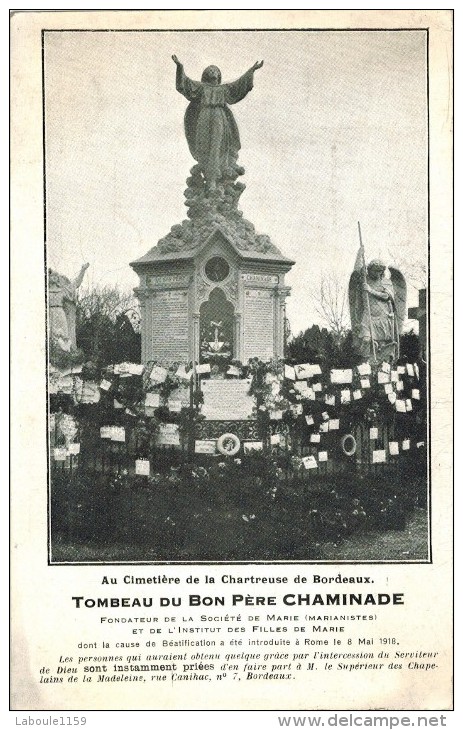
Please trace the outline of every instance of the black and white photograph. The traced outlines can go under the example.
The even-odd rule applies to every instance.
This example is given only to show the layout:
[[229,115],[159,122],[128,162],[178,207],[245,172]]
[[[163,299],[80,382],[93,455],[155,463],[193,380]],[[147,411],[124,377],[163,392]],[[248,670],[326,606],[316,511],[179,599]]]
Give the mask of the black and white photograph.
[[43,31],[43,49],[50,465],[50,562],[429,561],[427,397],[428,218],[427,35],[426,30],[378,30],[130,32]]

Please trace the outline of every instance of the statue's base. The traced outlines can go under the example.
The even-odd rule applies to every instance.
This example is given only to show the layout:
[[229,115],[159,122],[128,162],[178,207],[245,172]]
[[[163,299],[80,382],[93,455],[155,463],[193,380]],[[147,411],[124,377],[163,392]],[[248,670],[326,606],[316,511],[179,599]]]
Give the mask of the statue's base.
[[63,370],[83,364],[85,360],[84,352],[81,349],[77,348],[68,352],[62,350],[56,346],[50,346],[49,361],[51,365],[59,370]]

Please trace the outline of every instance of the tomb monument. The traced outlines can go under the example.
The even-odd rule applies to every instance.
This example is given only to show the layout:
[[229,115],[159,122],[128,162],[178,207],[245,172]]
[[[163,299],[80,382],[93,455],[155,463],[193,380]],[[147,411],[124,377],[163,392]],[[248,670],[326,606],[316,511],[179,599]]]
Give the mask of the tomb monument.
[[235,82],[222,84],[220,70],[213,65],[204,70],[201,81],[194,81],[187,77],[182,64],[173,56],[176,67],[176,89],[190,101],[185,116],[185,133],[190,151],[196,163],[190,171],[184,192],[188,218],[177,224],[143,256],[130,264],[140,278],[135,292],[140,302],[142,314],[142,362],[156,361],[165,364],[182,361],[208,362],[218,364],[236,360],[245,363],[254,356],[265,361],[284,357],[285,305],[290,289],[285,283],[285,276],[295,263],[280,252],[267,235],[257,233],[252,223],[244,218],[237,204],[246,186],[237,179],[245,172],[238,162],[240,143],[238,127],[229,106],[240,101],[252,89],[254,74],[264,63],[257,63]]

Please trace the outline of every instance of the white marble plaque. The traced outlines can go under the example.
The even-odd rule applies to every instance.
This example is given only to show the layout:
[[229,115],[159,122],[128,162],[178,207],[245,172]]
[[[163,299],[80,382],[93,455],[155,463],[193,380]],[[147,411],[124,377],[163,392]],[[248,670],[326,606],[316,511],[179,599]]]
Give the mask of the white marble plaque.
[[253,283],[274,284],[278,284],[279,280],[278,275],[268,274],[242,274],[243,281]]
[[250,441],[244,443],[244,452],[247,453],[254,451],[259,451],[263,450],[263,442],[261,441]]
[[183,361],[188,360],[188,294],[186,290],[159,291],[153,294],[151,316],[151,350],[149,354],[149,359],[165,362]]
[[201,383],[204,399],[201,412],[207,420],[244,420],[252,417],[252,410],[255,404],[253,396],[249,396],[250,380],[208,380]]
[[180,441],[179,428],[178,424],[168,423],[160,423],[159,430],[156,436],[156,443],[159,445],[165,445],[180,446]]
[[274,339],[275,335],[274,330],[275,325],[274,320],[274,297],[273,290],[263,289],[246,289],[245,293],[244,316],[244,352],[243,361],[245,362],[251,358],[258,357],[264,361],[272,359],[274,355]]
[[190,277],[188,275],[174,274],[175,275],[148,276],[146,279],[146,285],[150,287],[156,288],[157,287],[161,288],[175,286],[188,286],[189,281]]
[[137,475],[150,476],[150,461],[145,459],[137,459],[135,462],[135,474]]
[[216,453],[216,440],[195,440],[195,453],[212,454]]
[[378,463],[385,463],[386,461],[386,452],[387,451],[379,449],[381,450],[374,450],[372,453],[372,462],[373,464]]

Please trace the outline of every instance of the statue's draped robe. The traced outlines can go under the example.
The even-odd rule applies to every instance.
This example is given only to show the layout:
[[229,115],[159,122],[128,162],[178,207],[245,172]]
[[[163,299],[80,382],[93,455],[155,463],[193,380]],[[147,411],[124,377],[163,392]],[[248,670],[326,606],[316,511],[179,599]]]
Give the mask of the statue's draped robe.
[[69,352],[76,348],[76,289],[75,282],[71,282],[67,277],[54,273],[53,280],[49,286],[50,335],[52,340],[58,341],[62,350]]
[[[377,354],[386,357],[391,352],[397,354],[399,340],[407,310],[406,305],[406,282],[400,271],[391,266],[389,268],[390,278],[383,277],[379,281],[375,281],[368,277],[367,282],[370,288],[380,296],[363,290],[363,254],[360,248],[349,283],[349,300],[352,328],[356,348],[361,355],[367,358],[372,354],[371,347],[372,336],[376,346]],[[367,306],[367,296],[369,305]]]
[[[385,279],[378,281],[368,280],[368,284],[372,290],[377,292],[382,295],[387,294],[389,298],[386,300],[378,298],[372,293],[368,293],[371,318],[371,326],[374,342],[383,344],[395,342],[394,319],[394,290],[391,282]],[[371,340],[370,319],[367,307],[364,307],[359,325],[359,337],[363,340]]]
[[233,115],[227,104],[233,104],[242,100],[253,87],[253,71],[249,70],[235,82],[217,85],[193,81],[186,76],[182,66],[177,66],[176,89],[190,101],[185,114],[185,133],[191,154],[199,164],[207,181],[214,182],[223,177],[236,176],[236,162],[241,145],[238,128]]

